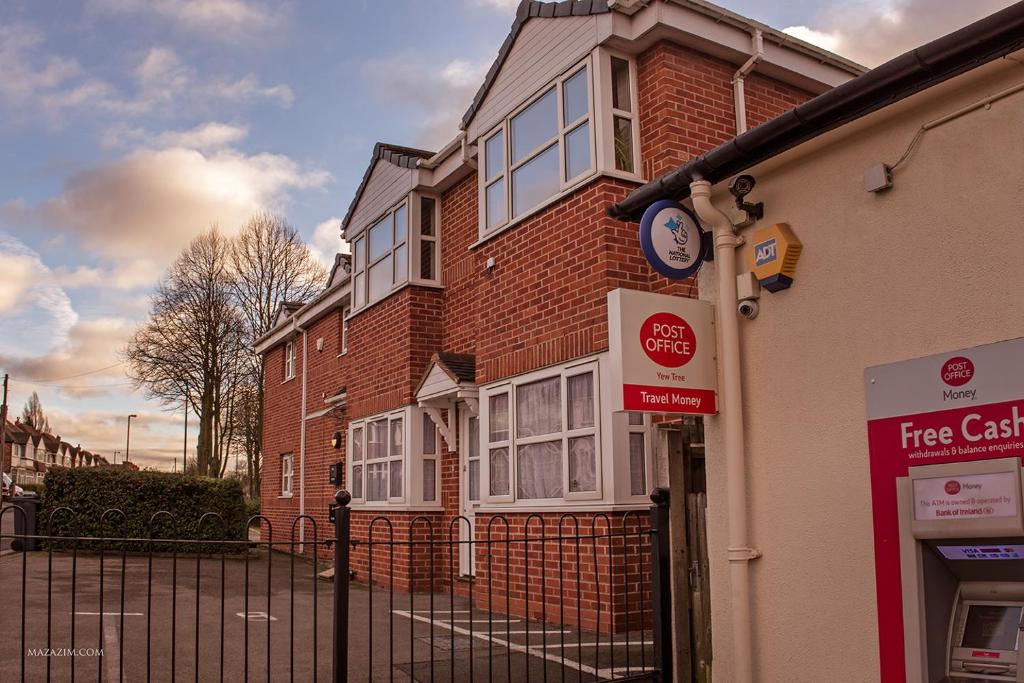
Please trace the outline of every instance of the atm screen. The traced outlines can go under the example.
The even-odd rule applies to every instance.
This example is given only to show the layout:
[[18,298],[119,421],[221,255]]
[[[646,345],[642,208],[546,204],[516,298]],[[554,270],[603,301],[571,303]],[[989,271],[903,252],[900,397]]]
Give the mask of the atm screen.
[[1016,606],[969,604],[961,647],[1007,651],[1016,651],[1018,632],[1023,607]]

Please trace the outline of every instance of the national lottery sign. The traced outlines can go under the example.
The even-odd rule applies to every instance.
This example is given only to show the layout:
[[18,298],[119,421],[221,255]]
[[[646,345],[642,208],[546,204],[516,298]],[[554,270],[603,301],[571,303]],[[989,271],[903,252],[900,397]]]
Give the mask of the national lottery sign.
[[655,270],[666,277],[676,280],[688,278],[696,273],[707,256],[711,246],[711,238],[700,229],[697,219],[691,211],[679,203],[671,200],[660,200],[650,205],[644,213],[640,223],[639,238],[644,255]]
[[608,293],[609,348],[611,371],[613,410],[674,414],[713,414],[717,413],[715,350],[716,346],[713,323],[713,308],[710,303],[688,298],[622,289],[616,289]]

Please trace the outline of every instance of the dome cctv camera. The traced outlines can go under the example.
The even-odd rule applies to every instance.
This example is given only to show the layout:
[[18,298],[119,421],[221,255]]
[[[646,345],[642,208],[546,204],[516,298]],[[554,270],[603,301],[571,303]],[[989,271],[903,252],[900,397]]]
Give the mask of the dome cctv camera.
[[757,301],[752,299],[749,299],[740,301],[737,307],[738,313],[743,317],[749,320],[752,320],[756,318],[759,312],[759,305]]
[[728,188],[730,192],[737,200],[741,200],[753,190],[756,184],[755,178],[750,175],[741,175],[732,179],[729,184]]

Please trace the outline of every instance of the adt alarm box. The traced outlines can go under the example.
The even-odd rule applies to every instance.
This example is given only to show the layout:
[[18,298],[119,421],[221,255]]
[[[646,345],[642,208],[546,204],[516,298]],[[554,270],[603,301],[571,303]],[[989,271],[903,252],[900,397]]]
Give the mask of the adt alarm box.
[[343,469],[341,461],[329,466],[329,483],[335,485],[341,485],[342,481],[342,471]]
[[910,467],[907,477],[897,479],[900,520],[901,570],[907,681],[933,683],[1024,682],[1024,669],[1019,665],[1024,626],[1024,524],[1021,459],[1010,458]]

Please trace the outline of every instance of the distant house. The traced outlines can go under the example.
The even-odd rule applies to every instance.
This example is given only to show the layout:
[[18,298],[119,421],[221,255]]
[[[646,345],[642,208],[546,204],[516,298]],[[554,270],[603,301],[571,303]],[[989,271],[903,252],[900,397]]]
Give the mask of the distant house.
[[110,466],[105,458],[62,440],[61,436],[41,431],[29,424],[21,422],[20,418],[6,424],[6,434],[3,446],[3,471],[11,474],[14,481],[20,484],[34,484],[42,482],[49,467],[79,467]]

